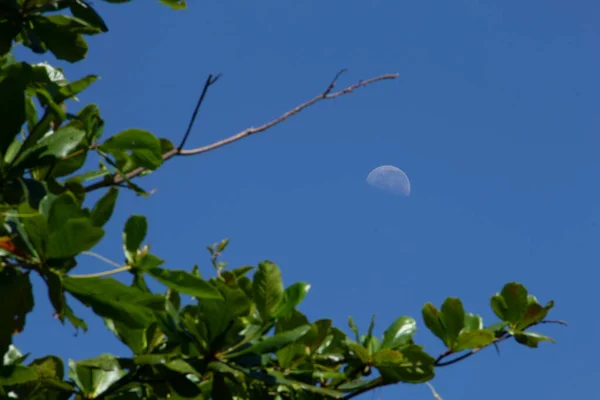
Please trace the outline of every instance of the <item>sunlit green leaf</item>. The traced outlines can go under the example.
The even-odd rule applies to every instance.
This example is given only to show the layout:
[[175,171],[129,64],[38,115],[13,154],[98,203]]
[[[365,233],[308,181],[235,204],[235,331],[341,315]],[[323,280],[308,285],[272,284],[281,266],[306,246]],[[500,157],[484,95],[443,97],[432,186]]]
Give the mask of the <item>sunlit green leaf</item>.
[[283,284],[279,268],[273,263],[269,261],[264,261],[259,264],[258,269],[254,276],[253,283],[253,299],[260,314],[264,321],[268,321],[281,303],[284,297],[284,293]]
[[445,342],[448,347],[451,348],[455,342],[461,330],[463,329],[464,325],[465,314],[461,300],[457,298],[448,297],[443,303],[441,309],[441,318],[445,331]]
[[416,322],[413,318],[405,316],[401,316],[391,325],[385,330],[383,337],[382,348],[389,348],[393,349],[408,344],[412,341],[412,338],[416,331]]
[[501,292],[501,296],[502,296],[506,305],[506,309],[504,312],[504,320],[513,324],[518,324],[525,313],[528,302],[527,291],[523,285],[514,282],[506,284]]
[[411,345],[401,351],[390,349],[383,349],[373,356],[374,365],[379,371],[385,382],[423,383],[434,378],[434,366],[435,360],[426,353],[421,350],[419,346]]
[[461,332],[454,345],[453,348],[454,351],[460,351],[469,349],[480,348],[484,347],[492,343],[495,339],[494,332],[487,330],[475,330],[473,331]]
[[423,306],[422,310],[422,314],[425,324],[430,331],[441,340],[445,343],[446,342],[446,338],[444,325],[442,319],[441,313],[432,303],[428,303]]

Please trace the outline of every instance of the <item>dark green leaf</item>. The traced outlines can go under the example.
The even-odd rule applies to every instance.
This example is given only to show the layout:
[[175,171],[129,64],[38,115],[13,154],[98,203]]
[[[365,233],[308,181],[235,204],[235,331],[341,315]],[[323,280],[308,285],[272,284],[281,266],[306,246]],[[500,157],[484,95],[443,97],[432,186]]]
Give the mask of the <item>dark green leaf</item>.
[[301,339],[310,329],[310,325],[304,325],[294,329],[280,333],[265,339],[235,354],[230,355],[234,358],[241,355],[250,353],[259,354],[273,353]]
[[346,344],[348,348],[363,364],[367,364],[371,362],[371,357],[370,357],[368,349],[366,348],[360,344],[348,339],[347,341],[346,339]]
[[129,259],[131,254],[135,254],[140,247],[147,233],[147,222],[146,217],[139,215],[132,215],[126,222],[123,235],[124,247],[125,251]]
[[69,3],[72,14],[76,17],[86,22],[90,25],[97,28],[103,32],[108,32],[108,28],[104,21],[98,13],[92,8],[90,4],[83,0],[75,0]]
[[82,252],[90,249],[98,243],[102,238],[104,234],[104,230],[93,225],[92,221],[88,218],[74,218],[65,221],[60,229],[51,233],[49,237],[46,253],[48,259],[57,259],[73,257]]
[[79,278],[63,277],[63,283],[66,290],[85,305],[91,307],[95,313],[103,317],[118,321],[134,329],[146,328],[155,320],[155,312],[164,309],[164,296],[146,293],[135,288],[129,287],[111,278]]
[[94,226],[101,227],[105,225],[108,221],[112,215],[116,202],[119,192],[118,188],[110,188],[105,194],[95,205],[90,216],[92,222]]
[[0,310],[0,354],[5,354],[11,342],[12,335],[21,332],[24,328],[27,314],[33,310],[34,302],[32,291],[32,286],[28,274],[25,274],[12,268],[5,268],[0,271]]
[[112,154],[117,159],[125,157],[128,155],[135,161],[135,165],[152,170],[158,168],[162,163],[162,159],[161,144],[158,138],[146,131],[138,129],[130,129],[119,133],[110,138],[101,145],[100,149],[105,152]]
[[85,131],[69,126],[65,126],[39,140],[36,144],[26,149],[15,161],[13,167],[19,170],[46,165],[68,155],[73,150],[78,146],[85,136]]
[[416,322],[413,318],[406,316],[401,316],[391,325],[385,331],[383,337],[382,348],[389,348],[393,349],[409,344],[412,340],[412,338],[416,331]]
[[281,303],[284,297],[283,285],[280,271],[278,267],[273,263],[269,261],[264,261],[259,264],[258,269],[254,276],[253,283],[253,299],[256,305],[257,309],[264,321],[268,321]]
[[19,33],[20,27],[17,21],[9,20],[4,20],[0,22],[0,55],[5,55],[10,51],[12,44],[13,40],[17,35]]
[[0,388],[3,386],[10,386],[24,384],[29,383],[35,381],[39,378],[35,371],[35,369],[28,367],[20,365],[8,367],[3,368],[4,370],[0,376]]
[[4,68],[0,74],[0,105],[0,121],[2,121],[2,133],[0,136],[0,154],[4,155],[16,136],[20,131],[26,119],[25,109],[25,90],[32,76],[32,70],[30,65],[23,63],[16,63]]
[[202,300],[211,299],[221,300],[224,298],[219,291],[212,285],[206,281],[182,270],[170,270],[158,268],[152,268],[144,271],[168,287],[182,293],[190,295]]
[[148,348],[148,343],[146,333],[147,330],[152,328],[152,325],[147,329],[141,328],[132,328],[122,322],[111,320],[113,319],[105,319],[105,323],[109,330],[113,332],[127,347],[129,347],[134,354],[139,354],[144,352]]
[[33,24],[35,33],[43,44],[49,50],[59,59],[71,62],[79,61],[86,57],[88,49],[87,44],[81,34],[89,34],[100,33],[99,29],[92,27],[81,20],[69,17],[65,15],[53,15],[51,16],[38,16],[31,19]]

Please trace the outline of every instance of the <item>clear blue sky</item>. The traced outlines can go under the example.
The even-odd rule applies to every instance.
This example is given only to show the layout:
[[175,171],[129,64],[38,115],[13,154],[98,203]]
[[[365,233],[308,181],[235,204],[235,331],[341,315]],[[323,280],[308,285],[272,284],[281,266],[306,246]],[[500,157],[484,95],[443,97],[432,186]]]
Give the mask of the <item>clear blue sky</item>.
[[[302,310],[314,319],[330,317],[342,328],[351,314],[364,331],[372,314],[377,314],[378,334],[399,315],[412,315],[420,322],[417,337],[433,355],[444,350],[421,323],[420,308],[428,300],[439,306],[446,296],[461,296],[467,310],[482,314],[487,322],[494,321],[488,298],[508,281],[522,281],[541,301],[556,300],[553,316],[570,322],[570,328],[546,326],[541,330],[558,340],[534,350],[504,342],[500,358],[492,349],[456,365],[440,369],[433,383],[445,400],[593,398],[600,395],[593,339],[600,334],[596,302],[600,256],[600,135],[600,4],[596,1],[390,1],[192,1],[187,11],[173,12],[154,1],[136,1],[121,6],[95,1],[112,31],[90,41],[89,59],[77,65],[63,65],[71,80],[93,72],[103,78],[80,97],[83,104],[97,102],[107,122],[106,136],[134,126],[177,141],[181,136],[208,72],[224,74],[210,92],[188,146],[199,146],[265,122],[323,90],[339,68],[349,68],[340,85],[384,73],[400,72],[398,80],[380,83],[334,101],[322,103],[270,131],[203,156],[169,161],[159,172],[138,182],[157,193],[146,200],[125,194],[97,252],[121,262],[121,229],[129,213],[145,214],[149,219],[151,248],[173,268],[191,268],[195,262],[211,274],[206,244],[232,237],[225,259],[235,266],[271,259],[281,267],[286,285],[302,280],[313,284]],[[43,289],[36,290],[37,309],[16,344],[38,357],[50,351],[77,359],[95,356],[100,350],[127,354],[97,318],[86,317],[92,331],[73,339],[73,330],[53,320]],[[396,197],[366,185],[367,172],[383,163],[401,167],[411,179],[412,193],[409,198]],[[380,391],[381,398],[431,399],[427,386],[400,385]],[[110,268],[92,259],[81,258],[80,274]],[[50,55],[34,59],[54,61]]]

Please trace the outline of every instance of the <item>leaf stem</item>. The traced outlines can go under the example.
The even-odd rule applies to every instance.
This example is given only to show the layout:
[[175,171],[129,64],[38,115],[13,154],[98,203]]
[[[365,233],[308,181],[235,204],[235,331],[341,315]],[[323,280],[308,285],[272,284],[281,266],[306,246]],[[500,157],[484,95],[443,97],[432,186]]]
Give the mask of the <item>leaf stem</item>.
[[93,278],[113,275],[122,272],[126,271],[131,270],[132,266],[126,265],[128,266],[125,266],[108,271],[101,272],[97,273],[88,274],[74,275],[68,275],[68,277],[73,278],[83,279],[88,278]]

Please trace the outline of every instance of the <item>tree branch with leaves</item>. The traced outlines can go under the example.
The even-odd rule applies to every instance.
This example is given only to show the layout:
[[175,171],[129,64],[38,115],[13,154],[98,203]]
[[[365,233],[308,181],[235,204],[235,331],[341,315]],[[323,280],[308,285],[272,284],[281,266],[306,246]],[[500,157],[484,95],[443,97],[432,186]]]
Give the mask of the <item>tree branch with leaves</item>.
[[[186,270],[167,268],[163,259],[153,253],[145,242],[149,223],[143,215],[130,215],[123,227],[123,264],[91,251],[102,239],[122,189],[148,195],[136,182],[142,176],[155,171],[172,158],[202,154],[269,130],[319,102],[345,96],[371,84],[395,79],[398,74],[387,74],[364,80],[335,91],[344,69],[318,95],[258,127],[251,127],[213,143],[193,149],[185,148],[204,100],[219,76],[208,76],[179,145],[141,129],[126,129],[102,141],[104,121],[96,104],[87,104],[75,113],[67,112],[66,104],[98,79],[92,74],[72,82],[56,66],[16,61],[11,51],[16,43],[38,53],[51,53],[59,60],[75,63],[84,59],[88,51],[85,36],[107,32],[107,25],[89,2],[78,0],[13,0],[0,4],[0,266],[0,390],[0,397],[19,399],[105,399],[109,400],[177,398],[204,399],[351,399],[382,386],[403,383],[430,383],[439,368],[466,360],[486,348],[511,340],[531,348],[553,339],[531,330],[545,324],[564,322],[546,319],[554,302],[542,304],[519,283],[509,282],[489,300],[498,321],[487,325],[478,314],[466,312],[459,298],[447,298],[439,309],[428,302],[421,311],[425,325],[448,349],[436,358],[413,340],[418,321],[404,314],[388,325],[380,338],[374,334],[375,317],[363,335],[350,317],[348,335],[328,318],[311,321],[297,309],[311,288],[305,281],[286,286],[276,263],[266,260],[255,266],[230,267],[222,261],[229,239],[207,246],[216,276],[203,278],[196,266]],[[12,344],[14,337],[27,328],[27,316],[34,311],[32,273],[41,277],[57,321],[87,332],[87,324],[68,304],[67,293],[91,311],[89,318],[102,318],[109,331],[132,351],[129,357],[107,354],[66,364],[54,355],[31,360]],[[106,262],[112,268],[96,274],[77,274],[81,256],[91,256]],[[99,168],[90,170],[83,167],[89,155],[99,156]],[[160,0],[175,10],[185,8],[184,0]],[[149,290],[147,279],[158,281],[164,289],[159,293]],[[88,192],[104,190],[99,200],[89,205]],[[118,273],[128,284],[113,278]]]

